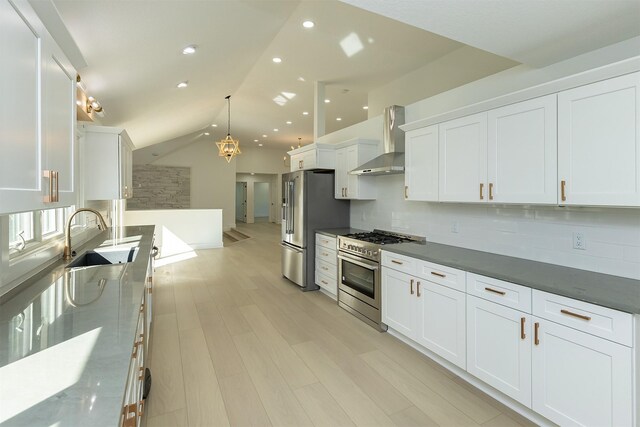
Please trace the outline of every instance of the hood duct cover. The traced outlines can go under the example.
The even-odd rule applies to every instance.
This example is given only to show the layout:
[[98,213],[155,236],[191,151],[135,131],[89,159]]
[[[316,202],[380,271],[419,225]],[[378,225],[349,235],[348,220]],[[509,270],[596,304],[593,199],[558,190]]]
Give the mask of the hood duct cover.
[[351,171],[350,174],[355,175],[366,175],[370,176],[392,174],[399,174],[404,173],[405,155],[404,157],[405,134],[398,126],[404,124],[404,107],[395,105],[385,108],[383,116],[383,142],[384,154],[379,156]]

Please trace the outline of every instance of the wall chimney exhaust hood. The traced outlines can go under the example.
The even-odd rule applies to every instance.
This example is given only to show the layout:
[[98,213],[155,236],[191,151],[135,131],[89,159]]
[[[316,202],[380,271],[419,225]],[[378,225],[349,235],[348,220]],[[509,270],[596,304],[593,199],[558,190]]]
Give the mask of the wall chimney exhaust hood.
[[404,123],[405,116],[404,113],[404,107],[393,105],[384,109],[383,120],[383,143],[384,153],[368,162],[349,172],[351,175],[362,175],[371,176],[391,174],[400,174],[404,173],[405,155],[404,156],[405,140],[404,131],[398,127]]

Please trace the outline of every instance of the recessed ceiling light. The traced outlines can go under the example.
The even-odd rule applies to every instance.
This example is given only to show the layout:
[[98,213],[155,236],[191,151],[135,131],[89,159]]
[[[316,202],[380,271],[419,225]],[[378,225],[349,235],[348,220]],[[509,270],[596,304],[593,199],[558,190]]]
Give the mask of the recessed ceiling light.
[[278,132],[280,130],[278,128],[274,128],[273,130],[274,132]]
[[325,99],[324,101],[325,103],[329,103],[332,102],[328,99]]
[[205,132],[204,134],[205,136],[209,136],[211,134],[209,132]]
[[188,86],[188,81],[184,81],[177,84],[178,89],[179,88],[184,88]]
[[254,139],[254,142],[258,142],[258,139]]
[[282,61],[283,60],[279,57],[273,57],[272,60],[274,63],[281,63]]
[[217,124],[212,124],[211,127],[215,127],[214,128],[218,126]]
[[302,77],[298,77],[297,80],[301,82],[305,82],[305,79]]
[[260,147],[264,146],[263,145],[261,142],[259,145],[258,143],[259,147]]
[[310,114],[306,111],[305,111],[301,114],[306,115]]
[[263,138],[267,138],[267,135],[265,134],[262,135]]
[[291,125],[292,123],[292,121],[287,121],[286,123],[287,125]]
[[185,47],[182,52],[185,55],[189,55],[195,53],[196,49],[196,46],[194,45],[190,45],[186,47]]
[[340,121],[343,119],[341,117],[337,117],[336,120],[336,121]]
[[315,23],[313,21],[307,20],[302,23],[303,27],[309,29],[314,27],[315,25]]
[[369,106],[368,108],[368,105],[366,105],[362,107],[364,111],[365,110],[368,110]]

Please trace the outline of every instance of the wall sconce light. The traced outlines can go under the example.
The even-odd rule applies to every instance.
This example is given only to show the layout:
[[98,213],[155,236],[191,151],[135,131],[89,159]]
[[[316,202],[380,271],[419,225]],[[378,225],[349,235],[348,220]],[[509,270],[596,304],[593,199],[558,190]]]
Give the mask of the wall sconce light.
[[86,115],[90,119],[92,118],[92,114],[96,114],[102,117],[104,116],[103,108],[99,102],[93,97],[87,95],[87,91],[86,86],[81,79],[80,75],[77,75],[76,80],[76,85],[78,90],[77,99],[76,103],[80,108]]

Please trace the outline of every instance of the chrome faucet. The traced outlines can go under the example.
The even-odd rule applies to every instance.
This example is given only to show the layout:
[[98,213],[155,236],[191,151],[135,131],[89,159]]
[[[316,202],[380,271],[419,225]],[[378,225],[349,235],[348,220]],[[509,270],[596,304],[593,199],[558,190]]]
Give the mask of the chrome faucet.
[[97,218],[99,222],[99,229],[103,230],[103,231],[107,229],[107,226],[101,214],[96,210],[89,208],[79,208],[69,216],[66,223],[65,230],[65,240],[63,256],[63,260],[69,260],[72,258],[71,243],[71,223],[76,214],[83,212],[90,212],[94,214]]

